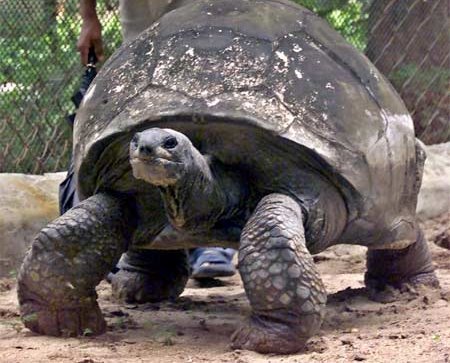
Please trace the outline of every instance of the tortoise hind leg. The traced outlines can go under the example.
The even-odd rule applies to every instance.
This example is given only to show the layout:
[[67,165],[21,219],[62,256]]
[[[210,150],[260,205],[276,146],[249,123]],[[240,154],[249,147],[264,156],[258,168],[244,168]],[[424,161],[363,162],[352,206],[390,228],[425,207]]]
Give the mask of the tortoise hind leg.
[[426,286],[437,289],[439,288],[439,282],[436,276],[427,242],[422,231],[418,230],[417,242],[401,250],[386,249],[382,250],[368,250],[367,257],[367,271],[365,275],[365,283],[369,291],[369,295],[372,300],[382,302],[391,302],[399,299],[417,296],[417,289]]
[[272,194],[263,198],[243,230],[239,255],[239,269],[252,310],[250,321],[235,332],[232,338],[232,347],[253,350],[263,353],[293,353],[303,348],[308,338],[317,332],[323,319],[326,299],[326,293],[305,242],[301,208],[292,198],[279,194]]
[[182,293],[189,277],[189,268],[187,251],[183,250],[130,250],[123,255],[118,265],[120,270],[111,277],[113,295],[118,299],[123,300],[128,303],[141,303],[175,299]]
[[61,216],[39,232],[25,258],[20,270],[18,280],[18,295],[22,320],[29,329],[37,333],[56,336],[73,336],[87,334],[99,334],[105,331],[106,325],[98,305],[95,287],[114,266],[126,248],[130,230],[129,224],[125,217],[125,202],[119,198],[106,194],[97,194],[84,201]]

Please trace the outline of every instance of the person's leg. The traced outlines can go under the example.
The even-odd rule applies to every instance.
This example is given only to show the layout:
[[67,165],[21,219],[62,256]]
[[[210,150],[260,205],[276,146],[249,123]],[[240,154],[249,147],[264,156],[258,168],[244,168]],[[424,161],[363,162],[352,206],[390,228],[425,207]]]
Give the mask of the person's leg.
[[189,261],[190,263],[192,272],[191,277],[198,280],[209,278],[232,276],[237,272],[232,261],[234,255],[236,251],[230,248],[223,248],[213,247],[211,248],[197,248],[190,251]]
[[59,185],[59,207],[60,215],[62,215],[70,209],[80,203],[76,190],[76,182],[75,178],[74,169],[73,158],[71,158],[69,166],[66,177]]

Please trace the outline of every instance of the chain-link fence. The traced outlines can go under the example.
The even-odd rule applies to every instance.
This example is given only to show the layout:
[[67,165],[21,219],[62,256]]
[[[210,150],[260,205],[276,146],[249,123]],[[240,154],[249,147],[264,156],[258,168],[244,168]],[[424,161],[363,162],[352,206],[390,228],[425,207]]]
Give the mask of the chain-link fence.
[[[79,0],[0,0],[0,171],[38,173],[49,171],[64,170],[67,166],[71,145],[71,129],[65,118],[75,109],[70,99],[79,85],[82,68],[76,49],[76,44],[81,25],[81,20],[78,14]],[[116,0],[99,0],[97,7],[103,27],[103,36],[109,54],[120,44],[121,38],[119,21],[117,15],[118,4]]]
[[[79,0],[0,0],[0,172],[19,172],[38,173],[65,169],[70,152],[71,142],[71,130],[65,120],[68,114],[74,112],[71,97],[79,84],[82,70],[75,47],[81,24],[78,12]],[[365,52],[374,63],[393,83],[404,99],[414,119],[418,136],[428,143],[450,141],[450,105],[449,86],[450,74],[449,57],[450,49],[448,11],[448,0],[296,0],[301,4],[313,10],[326,19],[357,48]],[[121,42],[117,0],[97,0],[98,13],[103,26],[103,39],[108,56]]]
[[450,140],[450,45],[449,4],[448,0],[375,0],[368,10],[368,41],[366,49],[366,53],[380,71],[388,77],[403,99],[415,122],[416,133],[425,143],[436,143]]

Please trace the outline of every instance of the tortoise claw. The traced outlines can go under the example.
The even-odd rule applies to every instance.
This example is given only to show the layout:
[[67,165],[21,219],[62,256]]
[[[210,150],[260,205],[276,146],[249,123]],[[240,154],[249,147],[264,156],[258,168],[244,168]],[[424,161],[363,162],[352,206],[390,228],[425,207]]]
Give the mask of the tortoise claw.
[[21,317],[25,326],[35,333],[53,336],[61,336],[65,337],[76,336],[98,335],[104,333],[106,329],[106,324],[99,307],[97,303],[75,308],[57,309],[34,302],[26,302],[21,307]]
[[297,352],[303,349],[306,343],[307,338],[301,336],[292,328],[287,325],[274,322],[271,321],[270,324],[265,324],[257,319],[252,318],[249,322],[239,327],[233,334],[231,338],[231,348],[236,349],[242,349],[255,351],[261,353],[265,353],[288,354]]
[[365,281],[369,298],[374,301],[382,303],[389,303],[397,301],[409,301],[421,296],[426,296],[438,299],[440,295],[440,287],[438,278],[434,272],[427,273],[423,273],[395,283],[391,283],[370,277],[366,274]]

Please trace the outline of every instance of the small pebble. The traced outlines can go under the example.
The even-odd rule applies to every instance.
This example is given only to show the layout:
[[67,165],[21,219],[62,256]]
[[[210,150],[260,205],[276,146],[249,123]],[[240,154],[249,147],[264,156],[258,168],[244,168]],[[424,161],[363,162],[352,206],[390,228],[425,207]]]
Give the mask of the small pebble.
[[353,346],[353,340],[348,338],[341,338],[340,340],[343,345],[346,345]]
[[359,329],[355,328],[352,328],[344,330],[344,333],[358,333],[359,331]]
[[357,354],[356,356],[355,354],[354,360],[357,361],[363,361],[367,360],[367,357],[363,355],[359,354]]

